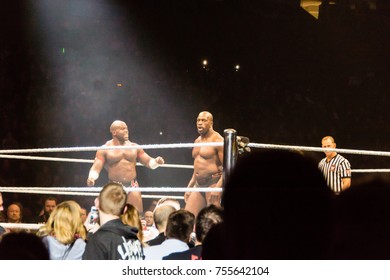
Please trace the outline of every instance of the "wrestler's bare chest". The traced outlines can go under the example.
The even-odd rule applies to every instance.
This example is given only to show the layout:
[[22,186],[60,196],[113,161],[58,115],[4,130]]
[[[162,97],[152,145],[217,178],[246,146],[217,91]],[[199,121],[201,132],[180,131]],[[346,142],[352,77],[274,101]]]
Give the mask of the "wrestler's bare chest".
[[135,149],[131,149],[127,150],[125,149],[123,150],[108,150],[106,154],[106,159],[109,164],[111,164],[122,161],[136,162],[137,158],[137,150]]

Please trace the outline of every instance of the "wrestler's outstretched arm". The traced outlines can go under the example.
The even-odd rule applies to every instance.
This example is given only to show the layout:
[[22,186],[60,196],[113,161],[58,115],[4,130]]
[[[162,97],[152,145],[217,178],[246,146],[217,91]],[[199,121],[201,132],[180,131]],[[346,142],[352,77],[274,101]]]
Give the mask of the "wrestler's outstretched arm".
[[161,156],[157,156],[156,158],[154,158],[150,156],[142,149],[138,149],[137,152],[138,155],[137,156],[139,162],[143,165],[151,169],[155,169],[166,162],[164,160]]
[[100,173],[104,166],[105,158],[105,150],[98,150],[96,153],[95,159],[93,164],[89,172],[87,183],[88,186],[94,186],[95,184],[95,182],[98,178]]

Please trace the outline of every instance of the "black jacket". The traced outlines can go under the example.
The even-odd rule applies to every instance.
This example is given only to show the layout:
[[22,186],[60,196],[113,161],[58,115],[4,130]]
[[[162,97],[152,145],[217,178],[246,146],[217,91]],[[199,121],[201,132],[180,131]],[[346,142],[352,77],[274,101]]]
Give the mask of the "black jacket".
[[118,218],[110,221],[101,226],[96,232],[89,237],[83,256],[83,259],[88,260],[144,260],[143,248],[141,243],[138,239],[136,235],[138,231],[137,229],[125,224]]
[[198,245],[185,251],[172,253],[162,258],[164,260],[201,260],[202,258],[202,245]]
[[145,243],[148,244],[149,246],[160,245],[164,240],[165,242],[166,238],[164,232],[160,233],[159,234],[159,235],[153,239],[152,239]]

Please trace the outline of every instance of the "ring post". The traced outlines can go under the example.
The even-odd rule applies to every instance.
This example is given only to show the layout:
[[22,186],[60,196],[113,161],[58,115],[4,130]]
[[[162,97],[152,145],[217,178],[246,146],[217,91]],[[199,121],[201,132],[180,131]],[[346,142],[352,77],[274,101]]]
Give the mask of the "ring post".
[[234,167],[237,160],[238,155],[237,134],[236,130],[232,129],[225,129],[224,132],[224,146],[223,167],[223,186],[226,184],[227,180],[231,173]]

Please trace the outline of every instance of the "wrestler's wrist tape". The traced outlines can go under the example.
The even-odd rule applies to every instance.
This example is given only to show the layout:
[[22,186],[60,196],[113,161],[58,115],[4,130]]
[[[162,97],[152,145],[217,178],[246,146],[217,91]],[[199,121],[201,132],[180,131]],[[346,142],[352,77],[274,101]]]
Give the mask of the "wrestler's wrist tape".
[[149,166],[151,169],[155,169],[161,165],[158,163],[157,164],[156,158],[155,160],[154,158],[149,161]]
[[90,170],[89,174],[89,178],[94,179],[92,180],[97,180],[99,177],[99,173],[94,170]]

